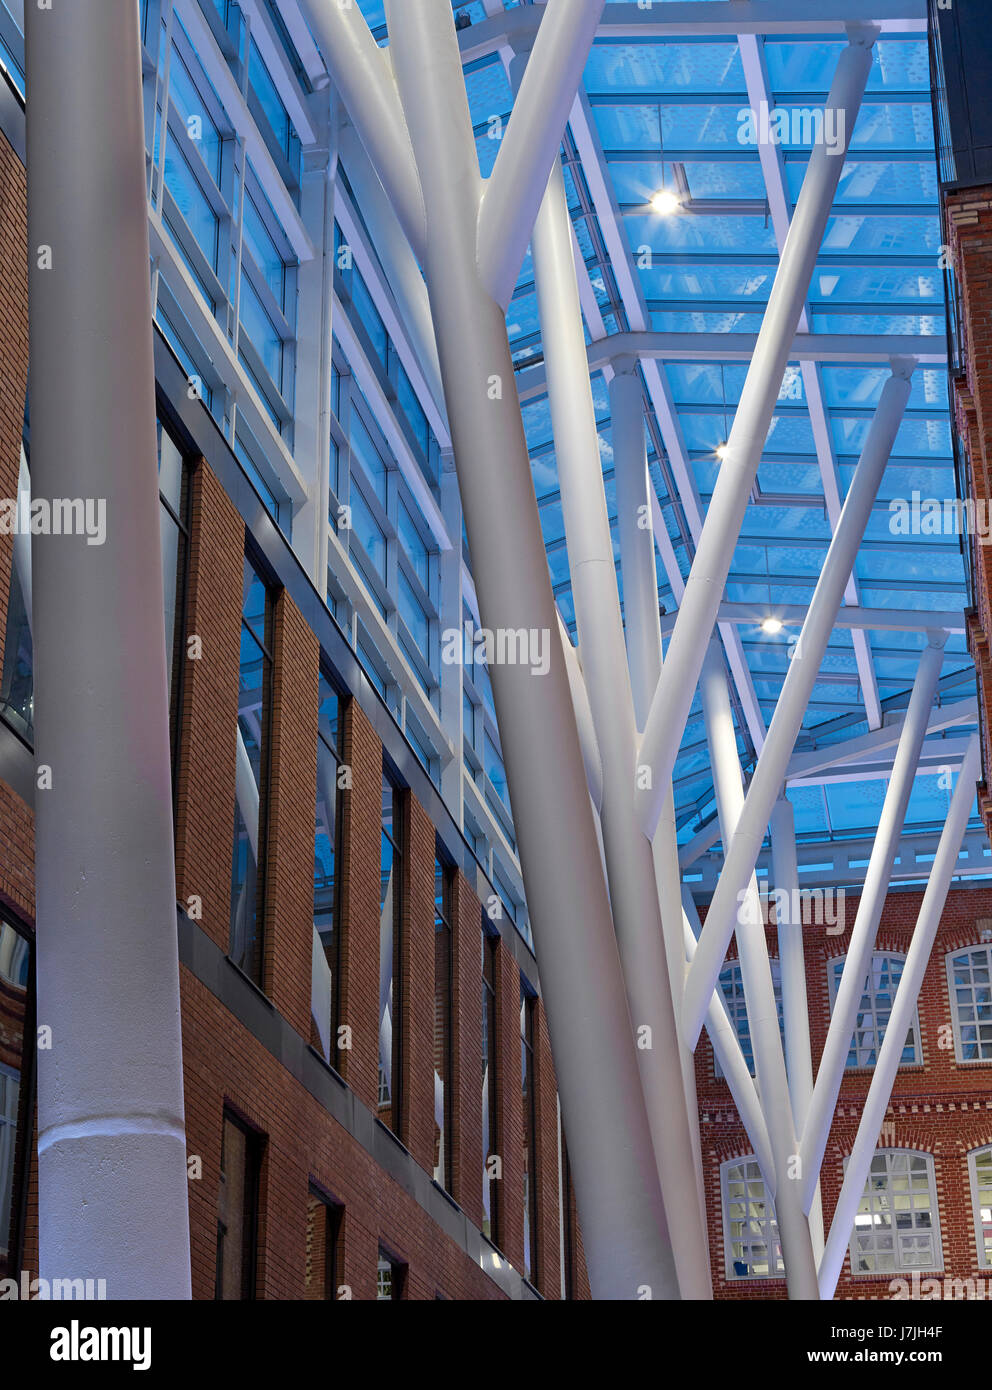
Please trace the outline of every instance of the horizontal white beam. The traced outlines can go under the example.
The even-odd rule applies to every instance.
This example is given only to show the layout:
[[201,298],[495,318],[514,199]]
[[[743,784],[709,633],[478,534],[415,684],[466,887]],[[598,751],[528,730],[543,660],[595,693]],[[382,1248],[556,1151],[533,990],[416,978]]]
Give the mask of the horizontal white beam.
[[[938,627],[950,632],[965,632],[965,617],[963,612],[903,609],[881,609],[866,607],[845,606],[840,609],[834,626],[838,628],[879,631],[922,631]],[[807,612],[805,605],[790,605],[723,602],[718,612],[718,622],[760,626],[769,617],[777,618],[784,626],[802,626]],[[676,612],[665,614],[662,620],[663,637],[669,636],[674,626]]]
[[[864,735],[793,756],[786,773],[789,780],[812,777],[815,773],[857,759],[869,761],[882,750],[897,745],[906,713],[902,712],[881,728]],[[974,725],[978,718],[977,699],[971,698],[933,709],[927,724],[926,737],[953,727]]]
[[[590,343],[587,350],[590,372],[602,370],[616,357],[625,356],[666,361],[751,361],[758,335],[747,333],[632,332],[617,334]],[[908,358],[925,365],[946,365],[947,355],[944,340],[935,336],[799,333],[794,338],[789,360],[793,362],[840,363],[854,365],[887,364],[894,358]],[[542,363],[517,373],[518,394],[525,400],[546,391],[544,367]]]
[[[871,22],[883,33],[926,34],[926,0],[871,0],[870,5],[858,5],[855,0],[819,0],[806,17],[799,17],[796,0],[704,0],[683,0],[679,3],[658,3],[646,6],[630,3],[608,5],[598,27],[597,38],[611,40],[686,37],[732,38],[738,33],[846,36],[847,25]],[[459,37],[463,62],[472,62],[507,45],[516,46],[534,36],[543,8],[543,2],[498,13],[460,32]]]

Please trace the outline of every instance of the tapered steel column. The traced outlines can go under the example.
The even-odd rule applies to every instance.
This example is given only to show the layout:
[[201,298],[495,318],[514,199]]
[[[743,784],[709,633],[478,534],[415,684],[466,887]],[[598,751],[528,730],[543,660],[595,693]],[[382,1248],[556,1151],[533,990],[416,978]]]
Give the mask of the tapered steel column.
[[921,658],[894,759],[825,1044],[818,1071],[802,1139],[805,1198],[808,1207],[824,1153],[840,1089],[884,903],[940,675],[947,633],[929,633],[929,643]]
[[980,772],[980,751],[977,733],[969,741],[940,840],[872,1078],[818,1275],[822,1299],[833,1297],[877,1142],[931,952],[975,796],[975,785]]
[[107,0],[100,4],[25,5],[28,91],[27,141],[33,497],[106,500],[106,541],[91,546],[82,535],[35,535],[33,545],[36,761],[52,778],[36,795],[38,1024],[51,1030],[51,1048],[38,1047],[39,1261],[43,1278],[105,1278],[110,1299],[190,1298],[190,1275],[166,658],[156,455],[155,398],[139,46],[135,0]]
[[726,854],[718,885],[711,901],[697,953],[687,980],[682,1023],[688,1041],[695,1045],[711,993],[716,986],[736,920],[740,897],[753,873],[773,807],[785,778],[786,770],[817,676],[909,395],[912,364],[906,364],[886,383],[792,658],[758,763],[746,796],[744,810]]
[[633,809],[637,736],[592,394],[590,386],[566,195],[560,164],[557,160],[533,231],[532,248],[570,574],[584,675],[603,768],[602,826],[614,923],[638,1047],[638,1059],[681,1291],[684,1297],[711,1297],[706,1231],[696,1195],[696,1172],[685,1100],[678,1038],[651,847],[639,827]]
[[[731,1021],[722,995],[715,992],[708,1007],[705,1026],[713,1048],[715,1057],[720,1066],[762,1172],[768,1194],[773,1200],[776,1188],[776,1171],[766,1124],[753,1078],[744,1059],[739,1037]],[[693,903],[691,921],[688,909],[683,909],[683,932],[686,959],[691,963],[697,945],[698,917]]]
[[[657,576],[646,447],[643,398],[634,358],[614,362],[614,375],[609,384],[611,427],[624,598],[624,634],[636,729],[642,730],[661,671],[662,649]],[[666,960],[674,1010],[680,1012],[685,973],[682,902],[673,799],[670,791],[652,844],[652,855]],[[682,1093],[696,1182],[700,1231],[707,1230],[694,1058],[679,1036],[677,1043],[682,1077]],[[699,1272],[694,1297],[710,1297],[712,1289],[708,1242],[703,1239]],[[604,498],[600,526],[612,571],[612,549]],[[574,345],[576,352],[584,351],[580,333]],[[590,452],[596,439],[593,419]],[[634,822],[630,834],[640,834]],[[562,236],[568,228],[560,223]]]
[[833,153],[825,144],[815,144],[740,399],[727,448],[712,495],[642,741],[640,762],[653,771],[651,786],[640,791],[639,814],[646,834],[653,834],[665,796],[755,478],[799,322],[870,69],[875,30],[868,28],[852,34],[852,41],[840,57],[826,107],[835,111],[842,143]]
[[[795,835],[795,820],[791,802],[783,795],[775,804],[770,821],[774,887],[778,895],[777,920],[783,1013],[785,1054],[795,1131],[801,1136],[806,1121],[813,1089],[813,1081],[802,920]],[[818,1184],[809,1217],[814,1256],[817,1261],[822,1256],[824,1243],[822,1204]]]
[[[741,896],[736,922],[736,938],[758,1085],[776,1169],[775,1205],[790,1299],[817,1300],[816,1270],[809,1227],[801,1202],[802,1191],[794,1161],[798,1149],[768,953],[756,879],[753,873]],[[700,689],[723,844],[730,844],[744,807],[744,795],[732,713],[721,652],[715,641],[711,643],[701,672]]]
[[[543,676],[525,665],[493,664],[491,675],[576,1187],[591,1282],[599,1298],[673,1297],[678,1292],[626,1000],[564,660],[503,312],[484,286],[476,257],[475,235],[482,191],[452,12],[447,0],[402,0],[387,7],[393,63],[421,179],[428,222],[424,266],[431,302],[469,542],[483,620],[490,629],[539,631],[550,654],[550,669]],[[325,56],[336,71],[349,60],[349,49],[332,44]]]

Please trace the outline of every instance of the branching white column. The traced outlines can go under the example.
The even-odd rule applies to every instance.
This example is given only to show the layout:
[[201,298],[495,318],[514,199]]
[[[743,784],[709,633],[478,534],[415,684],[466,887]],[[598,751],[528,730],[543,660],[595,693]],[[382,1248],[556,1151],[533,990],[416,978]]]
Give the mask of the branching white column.
[[[788,1291],[791,1299],[818,1299],[815,1264],[808,1222],[801,1204],[802,1193],[795,1162],[798,1147],[789,1096],[784,1055],[757,884],[754,872],[739,899],[736,927],[738,953],[760,1096],[769,1134],[776,1171],[775,1208],[782,1245]],[[712,642],[701,671],[700,688],[723,843],[730,843],[744,808],[742,778],[725,672],[718,644]]]
[[103,544],[79,534],[33,536],[33,609],[36,757],[51,783],[40,781],[36,802],[38,1023],[51,1030],[51,1048],[38,1048],[39,1265],[43,1278],[105,1278],[110,1299],[189,1299],[190,1268],[165,632],[156,451],[155,395],[139,38],[134,0],[95,5],[26,6],[28,107],[27,138],[33,498],[78,497],[107,509]]
[[[663,665],[657,577],[642,395],[635,359],[618,359],[609,388],[611,427],[624,597],[624,630],[636,729],[642,730]],[[682,905],[673,795],[669,792],[651,849],[673,1005],[677,1013],[680,1009],[685,977]],[[695,1172],[701,1230],[706,1230],[706,1209],[693,1054],[678,1037],[684,1103]],[[707,1241],[703,1242],[707,1268],[699,1270],[698,1296],[711,1297],[712,1282]],[[631,834],[640,834],[635,822]]]
[[980,751],[977,733],[971,737],[961,768],[939,844],[878,1057],[832,1223],[819,1274],[821,1298],[830,1300],[834,1293],[884,1117],[942,913],[959,854],[975,794],[975,785],[980,772]]
[[687,1039],[694,1047],[734,929],[740,896],[752,875],[813,688],[910,391],[911,365],[900,364],[885,386],[805,620],[745,802],[744,810],[726,855],[717,888],[710,903],[697,954],[687,979],[683,1012],[683,1026]]
[[802,1153],[806,1187],[805,1200],[808,1207],[825,1150],[867,976],[877,932],[939,678],[947,633],[931,633],[919,666],[894,759],[837,995],[802,1137]]
[[[368,130],[377,113],[366,109],[362,91],[348,91],[350,111],[374,161],[384,141],[413,142],[427,217],[423,256],[481,614],[491,630],[541,634],[550,654],[550,669],[543,675],[523,664],[493,664],[491,675],[555,1059],[591,1281],[597,1298],[637,1298],[646,1286],[656,1298],[678,1294],[631,1026],[566,671],[502,309],[485,286],[475,252],[482,188],[449,0],[402,0],[388,6],[391,52],[406,122],[402,129]],[[356,46],[337,4],[308,0],[308,10],[319,9],[324,23],[316,36],[336,79],[348,81]]]
[[[772,852],[774,887],[777,894],[777,919],[786,1063],[795,1130],[799,1136],[803,1133],[813,1089],[813,1080],[802,919],[795,835],[795,820],[791,802],[783,795],[774,805],[769,824]],[[822,1206],[818,1183],[809,1217],[814,1256],[817,1261],[822,1257],[824,1241]]]
[[[774,1198],[776,1187],[776,1171],[766,1124],[753,1078],[744,1059],[739,1037],[731,1021],[723,998],[715,992],[707,1010],[706,1027],[714,1052],[727,1083],[762,1173],[769,1197]],[[691,963],[695,952],[697,937],[688,912],[683,910],[683,930],[686,959]],[[699,923],[693,904],[693,922]]]
[[652,770],[651,785],[641,790],[639,812],[646,834],[654,834],[725,584],[822,240],[870,69],[875,30],[868,28],[852,33],[852,41],[840,58],[826,107],[835,111],[842,142],[833,154],[824,143],[814,147],[766,310],[685,590],[642,741],[640,762]]
[[686,1109],[675,1015],[650,843],[641,832],[634,813],[634,783],[637,737],[593,401],[589,379],[565,188],[560,165],[557,160],[533,232],[532,246],[572,590],[583,670],[603,771],[602,827],[614,924],[637,1041],[641,1075],[682,1295],[694,1298],[711,1297],[706,1230],[696,1196],[696,1172]]

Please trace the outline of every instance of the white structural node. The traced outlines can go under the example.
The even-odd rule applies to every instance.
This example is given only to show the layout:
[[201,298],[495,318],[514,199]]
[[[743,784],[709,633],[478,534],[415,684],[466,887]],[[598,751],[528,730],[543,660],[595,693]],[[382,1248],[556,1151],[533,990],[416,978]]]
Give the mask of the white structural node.
[[35,498],[84,497],[106,505],[106,541],[90,546],[85,535],[34,535],[32,562],[36,759],[42,772],[35,801],[38,1021],[51,1035],[38,1049],[38,1114],[40,1275],[47,1279],[106,1278],[108,1298],[175,1299],[191,1296],[164,610],[160,537],[148,231],[137,9],[132,0],[96,5],[25,6],[29,103],[27,126],[32,493]]

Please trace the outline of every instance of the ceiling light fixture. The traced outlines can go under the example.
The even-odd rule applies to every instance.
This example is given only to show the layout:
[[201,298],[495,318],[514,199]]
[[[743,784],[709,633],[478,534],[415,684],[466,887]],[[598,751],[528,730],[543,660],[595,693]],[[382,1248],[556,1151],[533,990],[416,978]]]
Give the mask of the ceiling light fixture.
[[670,215],[680,209],[682,205],[681,201],[677,194],[669,189],[660,189],[651,199],[650,204],[653,210],[661,215]]
[[775,635],[781,632],[783,628],[783,624],[781,620],[773,616],[769,616],[764,619],[761,625],[762,631],[768,635]]

